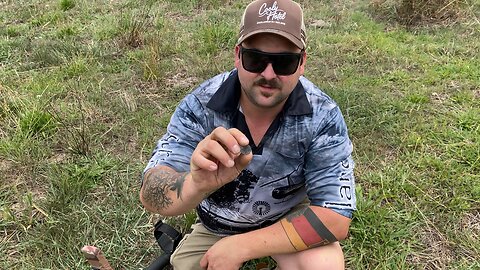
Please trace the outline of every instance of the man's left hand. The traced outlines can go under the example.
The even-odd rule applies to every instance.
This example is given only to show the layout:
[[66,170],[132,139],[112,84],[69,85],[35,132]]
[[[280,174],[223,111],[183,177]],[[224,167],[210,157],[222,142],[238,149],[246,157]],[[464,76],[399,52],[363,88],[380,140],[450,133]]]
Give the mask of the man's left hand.
[[242,248],[234,241],[235,236],[229,236],[222,239],[216,243],[208,250],[200,261],[200,265],[203,269],[208,270],[236,270],[240,269],[245,260],[243,259]]

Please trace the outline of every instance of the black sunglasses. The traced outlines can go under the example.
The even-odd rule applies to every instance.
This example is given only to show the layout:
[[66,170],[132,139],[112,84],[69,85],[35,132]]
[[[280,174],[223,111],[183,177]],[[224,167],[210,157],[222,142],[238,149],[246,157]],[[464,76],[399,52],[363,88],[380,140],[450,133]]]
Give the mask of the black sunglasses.
[[277,75],[290,75],[296,72],[299,65],[303,55],[303,51],[299,53],[269,53],[263,52],[259,50],[253,49],[248,49],[240,46],[240,51],[242,62],[243,68],[248,71],[254,73],[259,73],[263,72],[268,65],[268,63],[271,63],[274,71]]

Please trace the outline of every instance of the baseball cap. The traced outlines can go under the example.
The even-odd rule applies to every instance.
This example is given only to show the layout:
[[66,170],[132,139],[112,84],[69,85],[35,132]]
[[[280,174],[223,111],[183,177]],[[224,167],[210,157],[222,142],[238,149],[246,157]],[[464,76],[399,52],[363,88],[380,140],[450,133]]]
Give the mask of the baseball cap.
[[241,21],[238,44],[242,43],[246,39],[253,35],[260,33],[270,33],[277,34],[286,38],[301,49],[305,49],[306,45],[306,33],[303,18],[303,11],[298,3],[288,0],[256,0],[248,5],[245,10]]

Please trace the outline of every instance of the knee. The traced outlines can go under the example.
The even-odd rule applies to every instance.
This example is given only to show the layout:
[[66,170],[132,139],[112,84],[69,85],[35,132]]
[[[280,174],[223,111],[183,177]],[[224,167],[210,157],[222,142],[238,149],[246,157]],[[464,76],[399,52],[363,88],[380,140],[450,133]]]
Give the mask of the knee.
[[339,243],[337,242],[328,245],[290,254],[278,255],[274,257],[278,265],[278,269],[283,270],[315,270],[324,269],[328,270],[345,269],[344,258],[342,249]]

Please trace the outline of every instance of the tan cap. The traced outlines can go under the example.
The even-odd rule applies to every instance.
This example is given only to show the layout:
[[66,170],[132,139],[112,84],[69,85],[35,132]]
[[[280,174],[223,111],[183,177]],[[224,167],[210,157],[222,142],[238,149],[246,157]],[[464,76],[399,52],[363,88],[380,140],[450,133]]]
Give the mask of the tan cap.
[[241,21],[239,36],[237,44],[241,43],[250,36],[260,33],[273,33],[285,37],[301,49],[305,49],[306,45],[306,36],[305,27],[303,19],[303,11],[298,3],[288,0],[256,0],[248,5],[246,8]]

